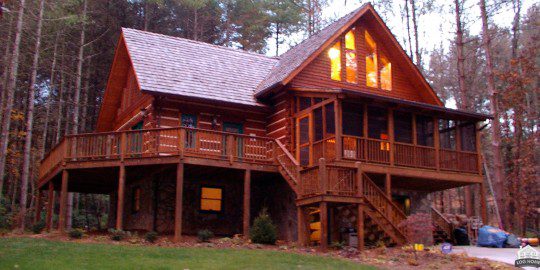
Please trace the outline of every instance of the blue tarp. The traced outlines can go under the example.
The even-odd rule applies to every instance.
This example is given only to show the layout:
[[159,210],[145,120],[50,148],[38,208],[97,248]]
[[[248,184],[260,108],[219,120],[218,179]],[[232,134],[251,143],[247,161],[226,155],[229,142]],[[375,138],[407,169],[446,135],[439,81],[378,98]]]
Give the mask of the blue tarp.
[[478,246],[485,247],[491,247],[502,248],[507,239],[508,235],[507,233],[497,228],[490,226],[484,226],[479,229],[478,234]]

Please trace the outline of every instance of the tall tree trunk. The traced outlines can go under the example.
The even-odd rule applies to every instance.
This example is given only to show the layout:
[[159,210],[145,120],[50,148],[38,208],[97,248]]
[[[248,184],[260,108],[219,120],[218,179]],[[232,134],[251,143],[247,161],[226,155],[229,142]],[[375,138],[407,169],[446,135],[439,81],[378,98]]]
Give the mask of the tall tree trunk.
[[57,55],[58,43],[60,35],[60,32],[58,32],[55,40],[53,52],[51,68],[50,75],[49,87],[49,91],[46,103],[45,102],[46,111],[43,130],[42,135],[42,140],[40,148],[40,160],[44,159],[45,151],[47,143],[48,127],[50,119],[50,114],[51,104],[53,101],[53,94],[55,86],[54,82],[56,69]]
[[406,20],[407,35],[408,39],[409,49],[409,57],[414,61],[413,53],[412,42],[410,26],[409,4],[408,0],[405,0],[405,4]]
[[25,218],[26,216],[28,184],[30,176],[29,172],[31,159],[34,112],[34,106],[37,75],[37,71],[39,62],[41,42],[41,36],[43,21],[43,17],[45,2],[45,0],[40,0],[39,7],[39,13],[37,21],[36,37],[36,41],[34,49],[33,63],[32,63],[30,83],[29,87],[27,105],[26,125],[25,132],[25,137],[23,157],[23,163],[21,177],[20,213],[21,217],[20,228],[23,232],[25,228]]
[[[12,30],[13,20],[14,16],[10,15],[9,16],[9,22],[8,27],[9,27],[6,44],[5,45],[5,50],[3,62],[4,68],[0,82],[2,87],[0,90],[0,111],[3,112],[4,104],[5,99],[7,90],[7,86],[9,70],[10,57],[13,56],[8,52],[10,52],[10,48],[12,35]],[[4,114],[0,114],[0,123],[2,123],[2,120],[4,116]]]
[[143,25],[143,29],[144,31],[148,31],[149,23],[150,18],[148,12],[149,14],[150,2],[149,4],[148,0],[145,0],[144,7],[144,14]]
[[280,27],[279,29],[280,24],[277,22],[276,23],[276,56],[279,56],[279,43]]
[[520,27],[520,19],[521,7],[522,5],[521,0],[514,0],[513,2],[513,6],[515,13],[512,26],[512,59],[516,59],[518,55],[518,46]]
[[424,70],[422,68],[422,59],[419,46],[419,39],[418,28],[417,15],[415,3],[415,0],[410,0],[411,2],[411,11],[413,27],[413,30],[415,42],[415,47],[416,65],[420,70]]
[[21,37],[23,33],[24,14],[26,2],[26,0],[21,0],[18,12],[18,16],[13,47],[13,52],[9,69],[10,70],[6,92],[6,96],[5,107],[3,112],[4,118],[3,116],[0,137],[0,159],[0,198],[3,193],[3,185],[5,172],[6,156],[9,140],[9,135],[11,120],[11,112],[13,107],[13,103],[17,79],[19,60]]
[[499,93],[495,86],[491,47],[491,40],[488,25],[488,18],[485,0],[479,0],[480,11],[481,11],[483,45],[486,59],[486,68],[487,84],[490,102],[490,110],[493,117],[492,124],[492,139],[491,143],[493,155],[494,170],[493,174],[494,178],[496,193],[500,195],[497,198],[498,202],[497,203],[501,209],[502,221],[501,228],[505,227],[507,213],[502,194],[504,194],[504,173],[502,163],[501,148],[501,133],[500,126],[499,103]]
[[[55,140],[55,144],[57,144],[60,142],[62,126],[63,111],[64,99],[63,101],[64,91],[65,93],[64,88],[65,84],[64,80],[65,78],[64,71],[60,71],[60,82],[59,91],[58,96],[59,94],[58,100],[57,107],[58,105],[57,112],[56,131]],[[64,64],[63,55],[62,56],[62,68],[64,68]]]

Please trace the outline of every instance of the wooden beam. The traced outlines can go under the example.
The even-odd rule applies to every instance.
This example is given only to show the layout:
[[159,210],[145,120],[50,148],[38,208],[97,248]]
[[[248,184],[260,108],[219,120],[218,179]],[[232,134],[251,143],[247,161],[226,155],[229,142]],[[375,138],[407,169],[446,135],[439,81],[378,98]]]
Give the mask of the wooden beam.
[[182,221],[183,199],[183,195],[184,173],[184,163],[180,162],[177,166],[176,185],[176,192],[175,215],[175,220],[174,237],[174,241],[178,243],[181,239],[182,231]]
[[306,229],[307,227],[305,214],[303,209],[301,206],[297,206],[297,232],[298,244],[301,248],[307,246],[308,241],[307,240],[307,231]]
[[244,185],[243,206],[243,233],[246,238],[249,236],[250,224],[250,202],[251,180],[251,170],[245,170],[244,179]]
[[54,206],[55,202],[54,193],[54,185],[52,181],[49,181],[48,188],[48,201],[47,205],[46,222],[46,229],[49,233],[52,229],[53,219]]
[[357,249],[362,252],[365,248],[364,237],[365,232],[364,231],[364,204],[362,203],[358,203],[360,204],[357,204],[358,217],[357,222],[357,233],[358,245]]
[[123,215],[124,211],[125,191],[125,181],[126,183],[125,167],[122,163],[119,168],[118,189],[117,207],[116,224],[116,229],[119,230],[123,230]]
[[39,188],[37,191],[35,203],[35,210],[34,223],[38,223],[41,219],[42,205],[42,192]]
[[68,183],[68,179],[69,175],[68,171],[64,169],[62,172],[62,181],[61,185],[60,202],[60,211],[59,216],[58,229],[60,233],[64,233],[66,228],[67,203]]
[[434,134],[434,138],[435,156],[436,170],[439,171],[440,171],[440,141],[438,119],[434,117],[433,120]]
[[327,202],[321,202],[320,205],[320,224],[321,222],[320,231],[321,229],[320,236],[320,251],[325,252],[327,251],[328,247],[328,209]]
[[387,173],[385,176],[385,191],[388,198],[390,199],[392,198],[391,189],[391,174]]

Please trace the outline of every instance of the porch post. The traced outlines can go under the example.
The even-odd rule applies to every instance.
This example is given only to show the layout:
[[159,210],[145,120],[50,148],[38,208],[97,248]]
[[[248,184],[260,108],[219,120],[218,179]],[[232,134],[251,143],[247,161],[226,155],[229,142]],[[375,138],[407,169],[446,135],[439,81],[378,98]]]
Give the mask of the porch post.
[[438,119],[434,117],[433,120],[434,125],[433,123],[434,131],[433,129],[434,135],[434,142],[435,154],[435,158],[436,168],[438,172],[440,169],[440,143],[439,130]]
[[306,226],[306,220],[304,212],[302,207],[301,206],[297,206],[297,232],[298,242],[299,246],[303,247],[307,245],[307,240],[306,235],[307,237]]
[[[364,202],[357,204],[357,209],[358,213],[357,220],[357,236],[358,248],[357,248],[359,251],[363,251],[365,246],[364,239]],[[357,192],[357,196],[362,198],[363,194],[363,177],[361,168],[361,164],[360,162],[356,162],[356,166],[357,172],[356,170]]]
[[391,175],[390,173],[386,173],[385,178],[385,190],[387,197],[391,199]]
[[394,150],[395,152],[394,145],[394,110],[390,107],[387,112],[388,114],[388,140],[390,145],[389,154],[389,161],[391,166],[395,165],[394,164]]
[[321,230],[320,235],[320,249],[322,252],[326,252],[328,247],[328,209],[327,202],[321,202],[320,205],[320,220],[321,224],[320,229]]
[[61,185],[60,202],[60,211],[59,216],[58,229],[61,233],[65,232],[66,226],[67,203],[68,183],[68,179],[69,175],[68,171],[64,169],[62,172],[62,181]]
[[334,103],[335,123],[335,148],[336,146],[335,153],[335,159],[338,161],[342,159],[343,152],[342,143],[343,142],[342,137],[342,115],[341,102],[338,96],[336,99]]
[[478,183],[480,196],[481,215],[482,220],[484,224],[487,224],[488,220],[487,211],[487,205],[485,191],[483,183],[480,183],[479,185]]
[[250,224],[250,205],[251,175],[251,171],[252,170],[249,169],[245,170],[244,179],[244,186],[243,207],[243,233],[246,238],[249,236]]
[[177,242],[181,240],[182,230],[182,219],[183,197],[183,193],[184,171],[184,163],[180,162],[177,166],[176,192],[175,215],[174,241]]
[[46,230],[50,232],[52,228],[53,218],[54,206],[55,202],[54,193],[54,185],[52,181],[49,181],[48,186],[48,202],[47,206],[46,223]]
[[125,190],[125,182],[126,178],[125,173],[125,168],[124,164],[121,164],[119,168],[118,189],[117,206],[116,227],[117,230],[122,230],[123,228],[123,214],[124,210]]
[[42,203],[42,191],[39,189],[38,188],[36,196],[35,209],[34,223],[38,223],[41,219]]

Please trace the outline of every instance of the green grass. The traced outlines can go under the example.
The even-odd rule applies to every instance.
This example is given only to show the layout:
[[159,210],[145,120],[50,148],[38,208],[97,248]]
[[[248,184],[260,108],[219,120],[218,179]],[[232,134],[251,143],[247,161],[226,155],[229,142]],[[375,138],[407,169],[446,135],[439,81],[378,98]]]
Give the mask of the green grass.
[[259,250],[243,250],[200,248],[169,248],[98,244],[59,242],[38,239],[18,238],[0,238],[0,269],[142,269],[277,269],[376,269],[368,266],[364,266],[348,261],[314,256],[293,254],[284,252]]

